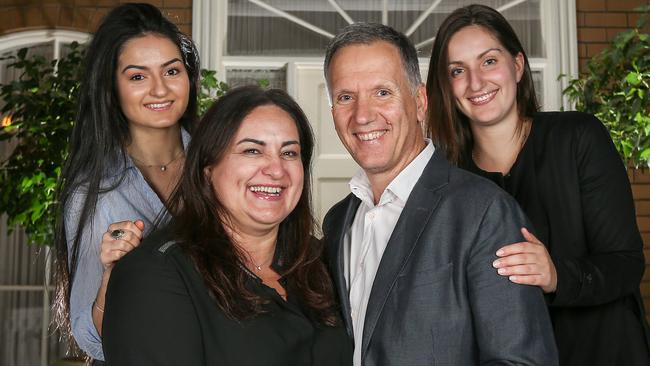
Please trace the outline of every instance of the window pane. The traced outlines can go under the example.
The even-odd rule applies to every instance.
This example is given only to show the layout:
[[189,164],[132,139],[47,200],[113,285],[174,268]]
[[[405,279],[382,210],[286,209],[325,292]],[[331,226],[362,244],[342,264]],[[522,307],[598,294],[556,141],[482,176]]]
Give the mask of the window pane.
[[[324,35],[318,33],[246,0],[229,0],[228,36],[227,55],[279,55],[322,56],[329,39]],[[521,40],[530,57],[544,57],[543,41],[541,37],[540,8],[540,0],[528,0],[513,6],[513,0],[466,0],[458,1],[446,0],[441,2],[413,32],[410,36],[416,45],[434,37],[441,22],[456,8],[473,3],[480,3],[496,8],[503,7],[503,14],[511,23]],[[265,4],[294,16],[311,25],[331,34],[335,34],[348,23],[329,2],[322,0],[263,0]],[[387,24],[402,32],[407,32],[422,13],[428,10],[432,4],[431,0],[390,0],[386,2],[387,14]],[[382,22],[384,0],[339,0],[338,3],[348,16],[356,22]],[[431,51],[430,42],[420,46],[420,57],[428,57]]]
[[258,68],[228,68],[226,72],[226,79],[230,87],[233,87],[245,85],[255,85],[268,84],[268,87],[286,90],[286,67],[280,69]]

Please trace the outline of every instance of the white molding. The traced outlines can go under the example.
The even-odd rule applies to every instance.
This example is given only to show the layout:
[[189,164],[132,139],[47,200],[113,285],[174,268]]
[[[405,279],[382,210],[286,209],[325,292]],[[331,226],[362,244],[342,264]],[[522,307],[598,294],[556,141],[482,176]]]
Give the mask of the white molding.
[[[564,9],[559,12],[562,19],[560,23],[560,37],[561,47],[564,52],[560,52],[560,73],[568,75],[560,80],[560,85],[563,91],[568,85],[568,81],[567,77],[571,79],[578,77],[579,73],[579,56],[577,38],[577,22],[576,1],[560,1],[560,6],[564,6]],[[562,96],[562,105],[566,110],[570,110],[574,108],[573,104],[568,99],[568,97]]]
[[570,104],[566,98],[562,96],[562,90],[567,86],[567,78],[558,80],[559,74],[566,74],[574,78],[578,73],[578,55],[577,42],[576,11],[575,1],[554,0],[540,2],[542,25],[547,63],[544,69],[544,110],[571,109]]
[[227,0],[193,0],[192,5],[192,37],[198,48],[201,60],[201,67],[217,71],[217,76],[221,81],[225,76],[225,68],[221,65],[227,38],[226,34],[227,30]]
[[51,41],[55,42],[55,46],[58,46],[58,43],[69,43],[76,41],[83,44],[91,38],[91,34],[75,31],[52,29],[48,30],[38,30],[24,31],[1,36],[0,37],[0,52],[3,52],[30,46]]

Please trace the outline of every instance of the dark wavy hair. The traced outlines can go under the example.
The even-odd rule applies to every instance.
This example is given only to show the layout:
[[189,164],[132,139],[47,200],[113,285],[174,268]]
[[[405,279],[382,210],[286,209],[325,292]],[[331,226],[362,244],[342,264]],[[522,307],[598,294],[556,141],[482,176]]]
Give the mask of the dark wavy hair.
[[[76,118],[69,141],[69,154],[62,170],[58,191],[58,214],[55,239],[56,261],[55,272],[56,288],[53,306],[55,323],[67,337],[70,333],[69,310],[70,294],[76,271],[83,228],[89,224],[89,218],[93,217],[99,195],[113,189],[122,182],[117,182],[110,186],[101,186],[106,171],[127,162],[125,148],[130,138],[128,124],[120,106],[116,85],[116,73],[118,58],[128,40],[151,34],[164,37],[172,41],[178,48],[187,71],[190,84],[188,106],[179,122],[186,130],[191,131],[197,115],[197,98],[200,70],[198,53],[192,41],[180,31],[176,25],[164,17],[157,8],[149,4],[131,3],[116,7],[104,18],[87,49]],[[80,187],[84,188],[86,195],[69,251],[66,237],[64,211],[74,191]]]
[[245,253],[230,237],[227,228],[232,228],[228,213],[213,190],[209,177],[204,169],[221,163],[243,121],[256,107],[271,105],[279,107],[290,115],[298,129],[304,178],[303,190],[295,208],[279,225],[276,253],[281,264],[280,274],[288,280],[288,284],[311,314],[312,318],[324,325],[333,325],[337,324],[336,307],[332,283],[321,257],[323,250],[322,243],[313,238],[315,223],[312,213],[310,193],[311,163],[314,141],[310,123],[298,104],[284,91],[276,89],[263,90],[255,85],[232,89],[215,103],[206,113],[199,123],[187,153],[183,172],[178,189],[170,200],[170,210],[174,218],[174,226],[179,244],[193,261],[221,310],[228,316],[235,319],[247,319],[264,312],[263,305],[268,301],[250,291],[245,285],[248,275],[244,267]]
[[479,26],[487,31],[497,39],[513,57],[521,53],[524,59],[524,70],[521,79],[517,85],[517,92],[516,99],[520,120],[518,128],[522,126],[524,118],[531,117],[540,108],[536,97],[532,75],[527,57],[523,47],[514,30],[505,18],[497,11],[487,6],[475,4],[456,9],[444,20],[439,29],[436,36],[430,60],[427,82],[428,103],[429,109],[427,120],[427,133],[432,139],[434,143],[446,153],[448,159],[454,164],[458,164],[471,158],[471,150],[473,146],[473,139],[468,118],[457,108],[450,85],[448,67],[448,48],[449,42],[453,35],[465,27],[473,25]]

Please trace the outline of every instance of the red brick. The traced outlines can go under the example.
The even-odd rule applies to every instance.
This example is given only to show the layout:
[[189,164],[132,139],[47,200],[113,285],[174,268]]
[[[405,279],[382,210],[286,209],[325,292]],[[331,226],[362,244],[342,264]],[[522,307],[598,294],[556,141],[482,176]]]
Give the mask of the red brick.
[[606,29],[607,33],[607,37],[609,41],[612,41],[618,34],[627,30],[629,29],[625,28],[608,28]]
[[632,185],[633,196],[637,199],[650,199],[650,185]]
[[650,200],[636,200],[635,203],[636,210],[636,214],[639,216],[650,216]]
[[163,6],[166,8],[190,8],[191,10],[192,4],[192,0],[163,0]]
[[579,57],[587,57],[587,46],[584,44],[578,44],[578,53]]
[[583,42],[602,42],[607,41],[607,34],[605,29],[601,28],[578,28],[578,39]]
[[74,8],[66,6],[62,6],[59,15],[58,26],[61,27],[71,27],[73,26],[74,16]]
[[646,232],[650,231],[650,216],[637,216],[636,218],[639,229],[642,232]]
[[607,10],[612,11],[631,11],[639,6],[643,4],[647,4],[649,2],[642,0],[607,0],[606,4]]
[[591,58],[599,53],[605,48],[609,46],[609,44],[607,43],[589,43],[591,44],[586,44],[587,53],[586,57]]
[[627,172],[631,182],[634,184],[635,183],[650,183],[650,169],[646,168],[636,169],[632,168],[628,168]]
[[104,18],[110,11],[113,8],[98,8],[93,14],[91,19],[90,19],[88,28],[91,32],[95,32]]
[[0,24],[0,32],[4,33],[8,33],[24,27],[25,26],[24,17],[21,10],[20,12],[18,8],[9,8],[5,9],[0,9],[0,17],[3,21]]
[[25,8],[24,7],[25,25],[27,27],[41,27],[46,28],[46,21],[43,7],[29,6]]
[[96,9],[90,8],[76,8],[73,17],[74,21],[73,26],[78,29],[85,30],[89,32],[94,31],[89,28],[90,22]]
[[598,12],[596,13],[585,13],[585,26],[608,27],[627,27],[627,13],[615,13],[611,12],[607,13],[602,13]]
[[605,0],[577,0],[576,3],[576,7],[577,11],[602,10],[606,10],[606,4]]

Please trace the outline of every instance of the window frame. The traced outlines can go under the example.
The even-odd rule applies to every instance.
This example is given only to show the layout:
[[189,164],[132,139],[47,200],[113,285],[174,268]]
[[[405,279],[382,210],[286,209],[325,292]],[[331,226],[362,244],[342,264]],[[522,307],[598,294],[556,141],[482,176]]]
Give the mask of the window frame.
[[[561,73],[572,78],[578,76],[578,60],[576,6],[576,1],[552,0],[542,0],[540,4],[540,16],[546,57],[529,59],[532,71],[541,71],[543,76],[543,110],[572,109],[567,97],[563,97],[561,91],[567,87],[567,78],[557,78]],[[202,67],[217,70],[218,77],[224,78],[227,67],[246,66],[254,64],[260,67],[277,68],[278,62],[283,62],[290,71],[292,62],[322,62],[322,57],[298,57],[230,56],[224,55],[226,49],[228,20],[228,0],[193,0],[192,35],[199,49],[202,62]],[[287,87],[289,93],[293,95],[293,82],[288,74]],[[428,64],[428,57],[421,57],[420,64]]]

